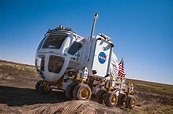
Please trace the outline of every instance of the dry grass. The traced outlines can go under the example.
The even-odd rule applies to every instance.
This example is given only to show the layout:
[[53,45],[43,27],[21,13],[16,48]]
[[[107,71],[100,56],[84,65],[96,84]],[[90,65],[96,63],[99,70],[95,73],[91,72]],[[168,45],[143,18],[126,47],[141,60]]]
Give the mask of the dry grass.
[[129,83],[133,83],[135,87],[135,88],[139,89],[140,88],[145,88],[149,91],[151,91],[156,93],[159,92],[157,93],[162,93],[164,96],[164,94],[168,95],[173,96],[173,85],[164,84],[152,82],[143,81],[139,80],[135,80],[129,79],[126,81]]
[[0,60],[0,74],[13,75],[36,75],[36,71],[34,66],[21,64],[10,62]]

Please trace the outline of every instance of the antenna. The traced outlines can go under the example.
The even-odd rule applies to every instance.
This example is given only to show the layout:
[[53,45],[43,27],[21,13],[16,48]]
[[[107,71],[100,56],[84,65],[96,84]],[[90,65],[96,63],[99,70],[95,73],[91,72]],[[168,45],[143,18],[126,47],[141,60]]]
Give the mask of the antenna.
[[89,38],[89,43],[91,41],[92,35],[93,37],[95,27],[96,21],[98,17],[98,13],[95,13],[93,22],[92,27],[91,34]]

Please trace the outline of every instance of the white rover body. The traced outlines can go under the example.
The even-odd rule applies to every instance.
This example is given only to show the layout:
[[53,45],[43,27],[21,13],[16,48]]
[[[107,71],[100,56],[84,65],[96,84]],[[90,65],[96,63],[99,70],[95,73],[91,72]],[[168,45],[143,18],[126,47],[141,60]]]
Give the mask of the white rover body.
[[42,80],[38,81],[35,86],[36,90],[40,93],[49,93],[52,89],[56,89],[65,90],[68,99],[77,99],[81,100],[90,99],[92,94],[95,94],[99,103],[104,103],[108,106],[118,106],[123,105],[123,102],[125,102],[128,108],[133,108],[135,105],[135,99],[133,96],[129,95],[133,88],[132,86],[126,86],[125,82],[123,77],[118,76],[118,62],[117,58],[113,52],[113,48],[114,46],[109,37],[103,34],[101,34],[94,36],[93,35],[95,24],[97,17],[97,13],[94,18],[92,29],[90,37],[86,39],[80,36],[71,30],[72,29],[65,28],[61,26],[52,30],[48,30],[44,38],[39,45],[37,50],[35,62],[36,69],[39,75],[41,76]]

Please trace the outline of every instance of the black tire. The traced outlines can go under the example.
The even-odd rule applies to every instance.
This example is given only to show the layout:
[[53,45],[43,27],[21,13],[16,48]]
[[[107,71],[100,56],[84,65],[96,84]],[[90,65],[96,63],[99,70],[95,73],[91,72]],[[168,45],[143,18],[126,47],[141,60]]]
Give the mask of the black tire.
[[117,95],[113,92],[112,92],[109,91],[105,93],[104,100],[105,105],[111,107],[115,106],[117,103],[118,99]]
[[89,86],[85,84],[79,84],[74,88],[73,93],[73,98],[79,100],[84,100],[92,98],[91,97],[91,90]]
[[65,92],[66,93],[66,97],[70,100],[73,99],[73,90],[77,84],[78,83],[72,83],[68,85]]
[[106,91],[104,90],[99,90],[96,94],[96,99],[98,103],[102,104],[104,99],[104,97],[103,97]]
[[42,82],[42,80],[39,80],[35,85],[35,89],[38,93],[39,91],[39,87]]
[[125,102],[126,106],[126,107],[131,109],[135,107],[136,103],[136,100],[134,96],[130,95],[128,96],[127,97]]
[[51,92],[52,90],[52,89],[41,84],[40,83],[39,89],[39,93],[42,94],[47,94]]
[[125,94],[120,93],[118,97],[118,101],[116,106],[120,107],[124,105],[123,104],[125,98]]

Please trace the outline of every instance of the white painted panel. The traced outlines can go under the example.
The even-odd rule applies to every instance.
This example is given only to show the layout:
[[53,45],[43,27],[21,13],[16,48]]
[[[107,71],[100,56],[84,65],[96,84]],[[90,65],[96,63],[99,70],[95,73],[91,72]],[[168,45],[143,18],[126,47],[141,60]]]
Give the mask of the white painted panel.
[[97,40],[96,45],[94,57],[93,63],[92,70],[96,70],[98,72],[94,75],[97,75],[101,77],[105,77],[107,75],[107,71],[109,63],[111,48],[111,47],[108,42],[107,42],[103,40]]

